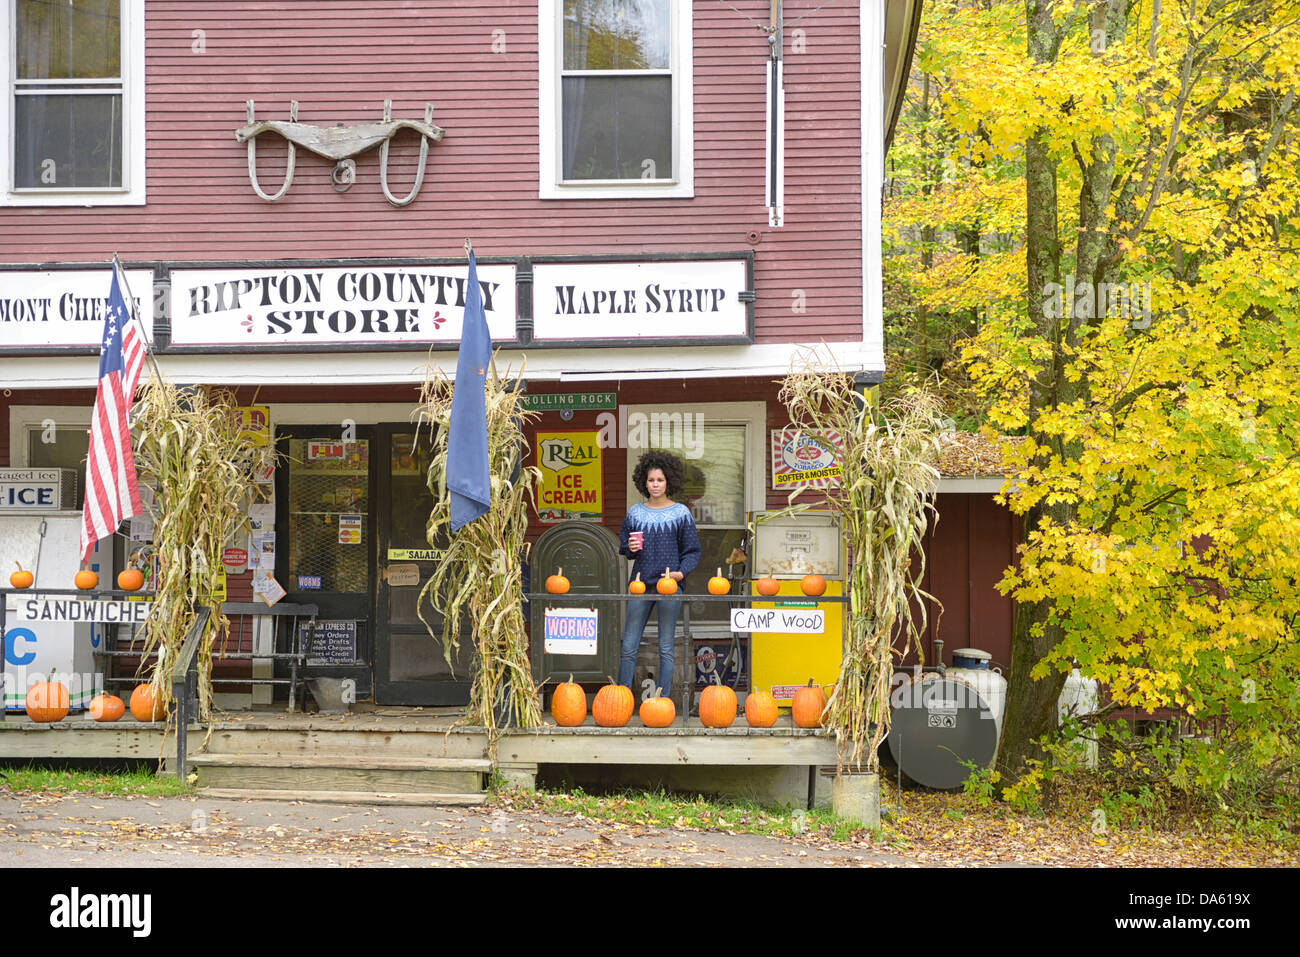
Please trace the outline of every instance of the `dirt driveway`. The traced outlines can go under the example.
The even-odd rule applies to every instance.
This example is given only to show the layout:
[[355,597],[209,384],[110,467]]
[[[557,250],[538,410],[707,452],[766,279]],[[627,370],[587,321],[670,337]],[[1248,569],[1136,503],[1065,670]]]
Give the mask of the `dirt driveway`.
[[111,853],[115,864],[187,867],[257,866],[384,867],[581,866],[879,867],[920,866],[908,857],[848,846],[829,847],[796,839],[666,828],[616,826],[531,810],[490,808],[370,807],[193,798],[119,798],[0,793],[0,867],[103,867],[105,853]]

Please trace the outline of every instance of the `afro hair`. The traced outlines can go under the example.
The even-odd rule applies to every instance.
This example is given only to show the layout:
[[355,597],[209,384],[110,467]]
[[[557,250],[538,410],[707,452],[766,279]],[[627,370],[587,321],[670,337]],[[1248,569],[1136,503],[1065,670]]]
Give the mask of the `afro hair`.
[[662,470],[667,482],[666,496],[673,497],[681,492],[685,479],[685,467],[681,459],[669,453],[653,450],[643,454],[635,466],[632,477],[633,484],[644,497],[650,498],[646,482],[649,471],[653,469]]

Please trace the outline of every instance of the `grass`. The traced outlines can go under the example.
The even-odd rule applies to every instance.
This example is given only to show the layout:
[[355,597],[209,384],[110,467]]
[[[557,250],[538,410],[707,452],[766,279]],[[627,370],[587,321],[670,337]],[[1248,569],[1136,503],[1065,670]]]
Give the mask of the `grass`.
[[698,796],[675,795],[661,790],[652,792],[629,790],[612,794],[592,795],[576,787],[573,791],[501,791],[496,797],[497,804],[518,809],[531,809],[554,813],[576,813],[589,820],[628,827],[655,827],[709,830],[776,837],[814,836],[842,843],[857,841],[880,843],[887,840],[882,833],[836,819],[829,809],[770,808],[746,801],[717,801]]
[[33,766],[0,768],[0,783],[13,792],[30,792],[60,795],[65,794],[91,794],[107,796],[135,796],[164,797],[190,794],[192,789],[173,775],[159,775],[150,770],[114,771],[71,769]]

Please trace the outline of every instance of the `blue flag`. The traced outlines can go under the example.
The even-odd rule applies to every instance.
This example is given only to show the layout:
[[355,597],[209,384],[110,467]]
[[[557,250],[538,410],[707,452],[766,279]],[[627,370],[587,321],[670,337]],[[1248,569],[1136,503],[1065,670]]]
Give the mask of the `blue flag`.
[[491,493],[485,399],[485,382],[491,354],[491,340],[486,320],[473,252],[471,251],[465,297],[464,318],[453,391],[448,440],[447,485],[450,496],[450,519],[453,533],[465,524],[486,514],[489,508]]

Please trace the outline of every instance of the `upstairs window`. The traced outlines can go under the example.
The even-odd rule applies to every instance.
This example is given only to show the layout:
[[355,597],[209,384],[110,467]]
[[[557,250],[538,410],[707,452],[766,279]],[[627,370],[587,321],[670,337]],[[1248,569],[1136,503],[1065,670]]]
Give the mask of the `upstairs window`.
[[691,89],[691,3],[671,0],[542,0],[539,5],[541,81],[541,198],[581,197],[693,196]]
[[0,162],[4,167],[5,202],[9,205],[139,204],[143,202],[143,5],[141,0],[11,0],[8,6],[5,74],[4,126],[10,140]]

